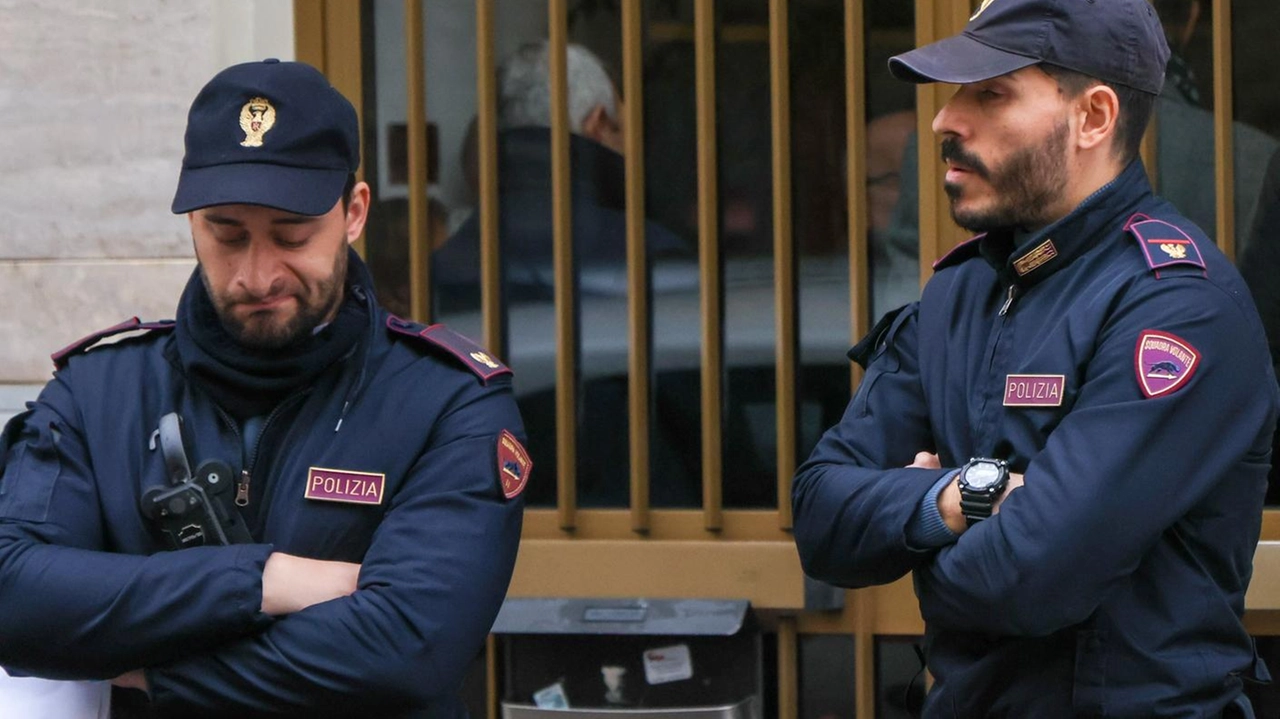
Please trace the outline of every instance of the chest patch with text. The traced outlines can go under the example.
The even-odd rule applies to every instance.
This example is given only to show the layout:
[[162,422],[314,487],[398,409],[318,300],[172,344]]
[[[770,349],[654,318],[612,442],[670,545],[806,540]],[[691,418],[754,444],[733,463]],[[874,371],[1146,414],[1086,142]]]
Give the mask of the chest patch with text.
[[1061,406],[1065,384],[1065,375],[1030,374],[1016,375],[1006,375],[1006,386],[1003,405],[1015,407],[1036,407]]
[[315,467],[310,467],[308,475],[305,494],[305,499],[346,503],[378,505],[382,503],[385,481],[385,474],[361,472]]

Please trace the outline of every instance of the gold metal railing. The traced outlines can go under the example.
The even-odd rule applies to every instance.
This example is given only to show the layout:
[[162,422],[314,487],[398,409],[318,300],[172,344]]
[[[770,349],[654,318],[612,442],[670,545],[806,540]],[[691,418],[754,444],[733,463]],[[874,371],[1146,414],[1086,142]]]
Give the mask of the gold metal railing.
[[565,0],[549,0],[549,63],[551,98],[551,133],[553,217],[554,293],[556,324],[556,389],[557,505],[561,529],[574,529],[577,504],[576,478],[577,424],[576,418],[577,376],[576,302],[570,196],[568,92],[566,71],[567,9]]
[[723,322],[718,213],[719,209],[716,129],[715,0],[694,0],[696,123],[697,145],[699,254],[701,286],[701,391],[703,512],[705,529],[713,531],[723,527],[722,495],[723,447],[722,426]]
[[1217,243],[1228,258],[1234,260],[1236,243],[1235,232],[1235,215],[1233,103],[1231,37],[1231,0],[1213,0],[1213,58],[1214,130],[1215,164],[1216,232]]
[[798,294],[795,253],[792,231],[791,114],[788,5],[787,0],[769,0],[769,26],[772,163],[776,354],[776,387],[777,501],[779,527],[789,529],[792,523],[790,491],[790,481],[797,465],[797,418]]
[[622,93],[625,99],[624,140],[626,171],[625,185],[629,348],[628,375],[628,396],[630,464],[630,499],[631,529],[639,534],[650,530],[650,428],[652,329],[650,317],[648,260],[645,238],[645,189],[642,61],[643,41],[643,23],[639,3],[624,3],[622,9],[623,84]]
[[404,0],[406,48],[406,95],[410,100],[407,106],[407,134],[409,206],[409,272],[414,281],[410,281],[410,316],[417,321],[429,322],[431,318],[431,275],[428,268],[430,250],[429,223],[429,205],[426,192],[429,163],[427,137],[427,115],[425,84],[425,48],[423,6],[422,0]]
[[497,103],[497,94],[494,52],[494,23],[493,0],[476,0],[477,47],[477,124],[481,273],[481,306],[484,343],[500,358],[507,357],[501,307],[498,222]]

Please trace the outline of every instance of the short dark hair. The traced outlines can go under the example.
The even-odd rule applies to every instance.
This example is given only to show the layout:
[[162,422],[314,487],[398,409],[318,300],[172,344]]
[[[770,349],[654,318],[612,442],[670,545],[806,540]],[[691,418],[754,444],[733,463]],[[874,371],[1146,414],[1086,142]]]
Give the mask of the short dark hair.
[[347,212],[352,194],[356,183],[356,175],[352,173],[348,175],[341,196],[344,215]]
[[1126,164],[1138,156],[1142,139],[1154,108],[1154,104],[1157,96],[1116,83],[1112,83],[1072,70],[1048,63],[1039,63],[1039,67],[1056,81],[1061,91],[1072,97],[1076,97],[1093,86],[1104,85],[1112,89],[1118,97],[1120,111],[1117,119],[1116,146],[1122,161]]

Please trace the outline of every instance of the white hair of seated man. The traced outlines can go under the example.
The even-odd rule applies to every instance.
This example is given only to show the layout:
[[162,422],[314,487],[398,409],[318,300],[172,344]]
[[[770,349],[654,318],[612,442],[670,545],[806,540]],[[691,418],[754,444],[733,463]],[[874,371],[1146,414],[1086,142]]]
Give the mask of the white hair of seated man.
[[[499,95],[498,128],[502,130],[525,126],[550,127],[549,43],[545,40],[524,44],[504,61],[498,71],[498,89]],[[584,126],[598,106],[613,121],[618,121],[618,99],[616,89],[600,60],[585,47],[569,43],[566,47],[566,69],[570,131],[585,135]]]

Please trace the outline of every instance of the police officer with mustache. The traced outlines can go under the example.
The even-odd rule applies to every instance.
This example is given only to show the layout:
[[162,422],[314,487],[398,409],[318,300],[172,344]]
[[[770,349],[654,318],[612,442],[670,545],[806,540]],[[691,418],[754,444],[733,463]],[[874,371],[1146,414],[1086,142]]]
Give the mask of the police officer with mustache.
[[1270,677],[1241,621],[1257,539],[1279,398],[1261,323],[1239,274],[1200,230],[1153,193],[1137,151],[1170,55],[1159,20],[1147,0],[985,0],[961,34],[894,57],[889,68],[900,80],[957,84],[958,89],[932,122],[946,167],[944,183],[955,222],[979,234],[941,258],[919,301],[887,315],[850,354],[867,372],[841,423],[829,430],[793,479],[795,537],[806,572],[847,588],[889,583],[911,572],[926,627],[926,664],[936,680],[925,701],[924,717],[1252,717],[1242,684]]

